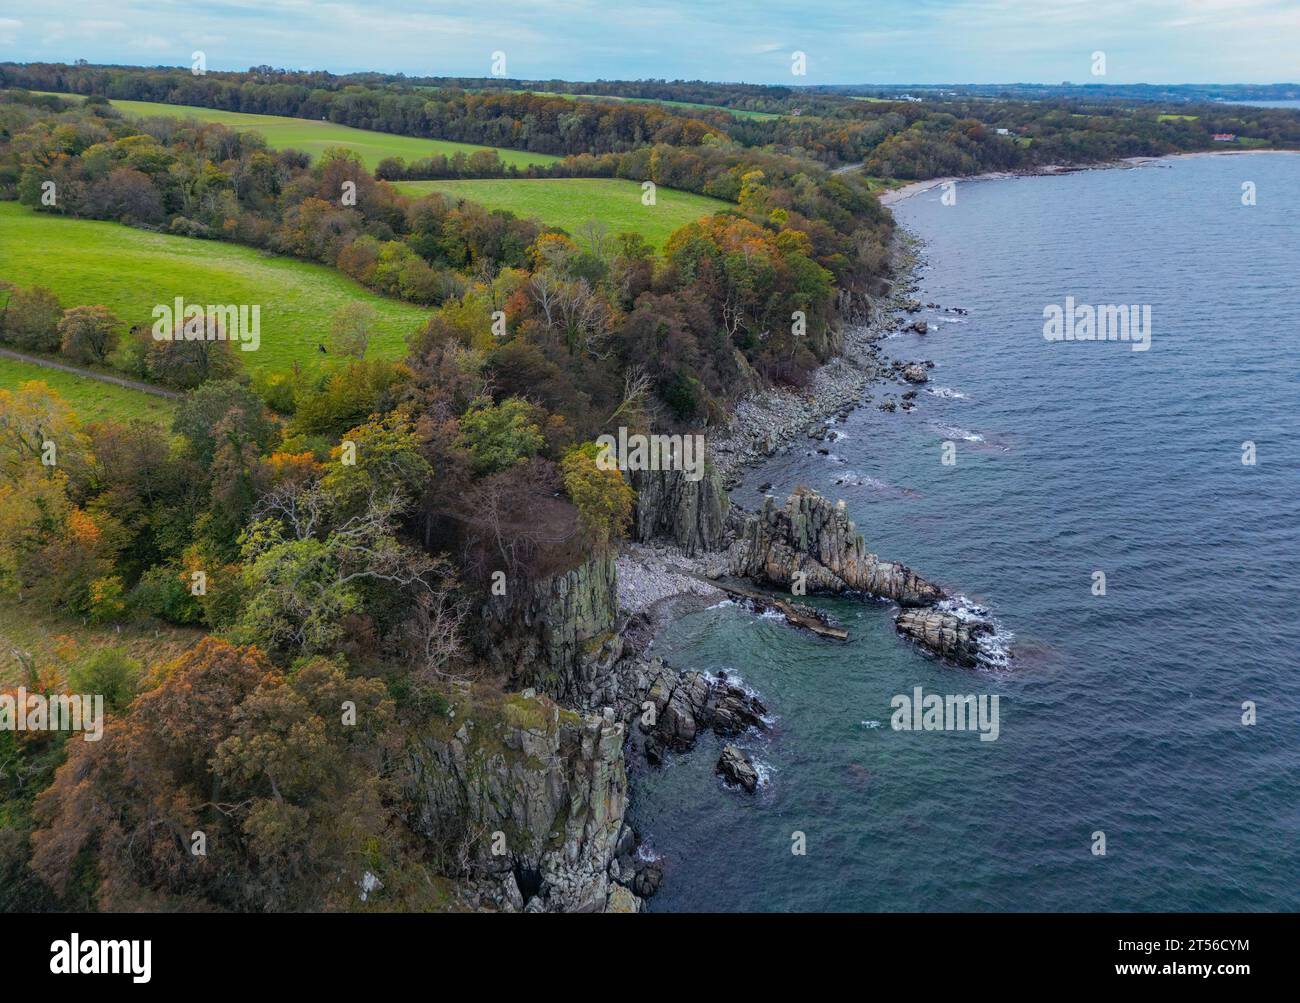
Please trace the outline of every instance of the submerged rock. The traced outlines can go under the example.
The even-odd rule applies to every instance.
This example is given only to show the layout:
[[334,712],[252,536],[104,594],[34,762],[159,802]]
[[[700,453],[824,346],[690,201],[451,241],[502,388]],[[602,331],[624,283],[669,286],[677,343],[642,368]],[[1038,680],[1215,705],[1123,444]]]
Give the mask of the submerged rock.
[[732,745],[725,745],[715,770],[729,783],[740,786],[749,793],[755,793],[758,783],[758,775],[751,762],[739,749]]

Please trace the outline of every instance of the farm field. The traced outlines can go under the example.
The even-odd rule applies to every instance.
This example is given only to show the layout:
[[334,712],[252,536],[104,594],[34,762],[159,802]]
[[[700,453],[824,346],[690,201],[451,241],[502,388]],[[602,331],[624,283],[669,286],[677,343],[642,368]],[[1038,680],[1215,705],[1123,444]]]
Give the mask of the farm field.
[[70,405],[83,424],[105,419],[125,422],[138,418],[170,426],[176,406],[172,400],[86,377],[0,356],[0,389],[12,390],[29,381],[42,381]]
[[[456,153],[470,154],[478,150],[491,148],[467,143],[424,139],[355,128],[328,122],[281,116],[241,113],[201,107],[126,100],[112,100],[111,104],[125,114],[143,117],[158,116],[193,118],[206,122],[216,122],[241,131],[253,130],[262,134],[271,148],[292,148],[301,150],[315,157],[327,148],[341,146],[356,150],[362,157],[368,169],[373,171],[381,159],[396,155],[410,161],[440,154],[450,157]],[[493,147],[504,163],[522,168],[533,164],[546,165],[562,159],[552,155]]]
[[656,192],[656,205],[646,206],[641,203],[642,189],[638,182],[622,179],[567,178],[563,179],[507,179],[397,182],[396,187],[407,194],[420,195],[436,191],[478,203],[492,209],[504,209],[524,218],[535,218],[546,224],[562,227],[576,236],[588,221],[595,220],[604,223],[610,234],[639,231],[658,251],[676,229],[699,218],[735,207],[725,201],[691,193],[659,187]]
[[103,304],[129,325],[151,322],[154,305],[172,303],[177,296],[195,304],[260,304],[260,349],[240,353],[247,369],[287,370],[296,361],[310,367],[324,358],[318,351],[333,313],[351,299],[368,303],[376,309],[376,328],[369,355],[394,359],[405,354],[405,337],[427,319],[426,309],[372,293],[334,269],[318,264],[262,254],[255,249],[226,243],[154,233],[110,222],[77,219],[37,213],[16,203],[0,203],[0,277],[19,286],[45,285],[59,297],[64,307]]

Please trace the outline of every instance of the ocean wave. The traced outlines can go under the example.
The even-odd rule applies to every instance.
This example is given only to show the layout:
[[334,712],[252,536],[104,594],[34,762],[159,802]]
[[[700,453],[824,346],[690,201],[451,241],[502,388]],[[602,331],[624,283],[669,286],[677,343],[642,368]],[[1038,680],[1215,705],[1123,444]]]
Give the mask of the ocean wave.
[[966,394],[956,389],[942,386],[935,387],[926,387],[925,392],[934,396],[945,399],[968,399]]
[[881,722],[876,720],[866,721],[865,720],[860,722],[861,726],[870,729],[880,728]]
[[987,608],[962,595],[957,595],[936,603],[935,609],[950,613],[963,622],[979,622],[988,624],[992,631],[979,637],[977,643],[977,659],[980,667],[991,670],[1004,670],[1010,668],[1011,656],[1011,644],[1016,636],[996,619]]
[[982,443],[986,440],[983,435],[954,425],[947,425],[933,422],[932,428],[949,439],[959,439],[963,441],[975,443]]

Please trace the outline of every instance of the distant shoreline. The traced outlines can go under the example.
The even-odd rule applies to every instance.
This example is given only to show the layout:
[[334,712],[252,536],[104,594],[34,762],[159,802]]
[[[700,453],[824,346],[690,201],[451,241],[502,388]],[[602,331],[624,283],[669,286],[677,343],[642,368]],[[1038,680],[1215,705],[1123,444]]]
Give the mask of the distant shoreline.
[[1077,165],[1050,165],[1029,169],[1013,171],[989,172],[976,175],[943,177],[918,181],[881,193],[879,203],[884,206],[891,206],[917,195],[949,183],[1000,180],[1024,177],[1055,176],[1093,170],[1130,169],[1167,160],[1214,156],[1234,156],[1268,154],[1300,154],[1300,150],[1264,149],[1228,149],[1183,152],[1151,157],[1135,157],[1095,164]]

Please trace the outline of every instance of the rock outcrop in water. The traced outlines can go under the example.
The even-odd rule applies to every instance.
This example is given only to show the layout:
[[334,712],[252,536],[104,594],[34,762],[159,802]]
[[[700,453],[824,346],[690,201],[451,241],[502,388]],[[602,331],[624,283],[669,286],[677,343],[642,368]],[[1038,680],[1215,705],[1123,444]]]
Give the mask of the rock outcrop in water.
[[916,641],[930,650],[964,667],[975,667],[980,661],[980,638],[993,633],[993,628],[985,621],[962,616],[952,611],[932,607],[924,609],[906,609],[901,611],[896,620],[896,629],[902,634]]
[[786,588],[797,581],[802,572],[808,592],[859,592],[893,600],[904,606],[928,606],[946,597],[941,589],[919,577],[906,565],[885,561],[868,551],[863,539],[847,516],[843,502],[834,503],[813,491],[801,489],[790,495],[783,507],[778,507],[773,496],[766,497],[761,511],[743,518],[727,557],[731,574]]
[[943,602],[948,598],[940,587],[922,578],[905,565],[885,561],[867,550],[864,540],[847,516],[843,502],[833,503],[814,491],[798,489],[779,507],[770,495],[759,512],[744,514],[733,508],[731,523],[735,538],[727,554],[731,574],[788,589],[802,573],[807,592],[855,592],[892,600],[904,608],[895,621],[897,630],[935,654],[968,668],[980,664],[981,639],[995,633],[992,624],[978,614]]
[[758,787],[759,776],[752,763],[739,749],[732,745],[726,745],[723,749],[715,771],[720,774],[727,783],[740,786],[749,793],[754,793]]

